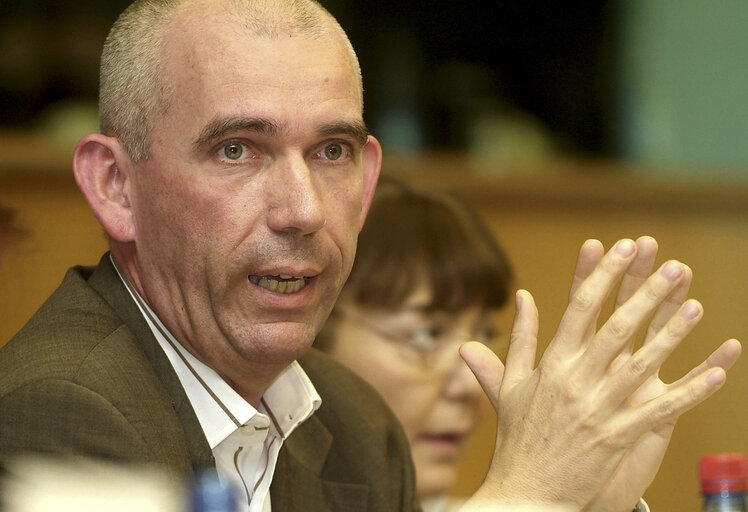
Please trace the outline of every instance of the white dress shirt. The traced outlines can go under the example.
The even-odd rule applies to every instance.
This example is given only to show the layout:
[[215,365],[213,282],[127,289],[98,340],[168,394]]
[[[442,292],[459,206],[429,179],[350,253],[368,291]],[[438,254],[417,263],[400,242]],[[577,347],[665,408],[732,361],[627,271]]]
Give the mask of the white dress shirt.
[[284,371],[264,393],[260,406],[256,409],[247,402],[212,369],[197,359],[181,345],[161,322],[138,292],[119,270],[112,258],[115,269],[138,306],[158,342],[170,361],[191,403],[215,458],[218,475],[222,482],[236,488],[240,512],[271,512],[271,504],[269,491],[280,449],[285,439],[320,407],[321,399],[308,377],[296,360]]

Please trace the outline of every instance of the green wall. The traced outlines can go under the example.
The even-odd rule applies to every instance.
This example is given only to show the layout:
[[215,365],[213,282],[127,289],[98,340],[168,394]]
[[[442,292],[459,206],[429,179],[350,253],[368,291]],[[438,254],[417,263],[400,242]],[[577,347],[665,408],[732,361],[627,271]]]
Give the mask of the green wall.
[[617,134],[622,156],[638,161],[656,164],[684,173],[704,173],[708,167],[712,174],[748,179],[748,0],[619,0],[618,9],[620,15],[618,83],[615,111]]

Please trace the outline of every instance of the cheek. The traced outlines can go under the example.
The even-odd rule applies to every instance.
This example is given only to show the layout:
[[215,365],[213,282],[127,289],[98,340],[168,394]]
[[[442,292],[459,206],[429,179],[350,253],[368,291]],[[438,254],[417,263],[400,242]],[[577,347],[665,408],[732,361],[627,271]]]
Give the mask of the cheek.
[[192,240],[196,243],[217,241],[223,238],[220,232],[234,231],[231,225],[232,217],[229,213],[231,204],[226,201],[227,194],[221,194],[216,187],[200,183],[189,183],[183,180],[161,176],[144,185],[138,206],[141,224],[148,223],[163,241],[175,238],[183,240]]
[[394,376],[391,380],[384,382],[380,393],[402,424],[408,438],[411,442],[421,431],[432,408],[435,397],[437,393],[433,385],[406,378],[398,378]]
[[[331,226],[337,226],[339,230],[345,230],[349,235],[358,234],[362,210],[362,185],[360,177],[342,176],[326,179],[318,183],[317,190],[324,191],[326,207],[326,217],[328,230]],[[350,169],[349,173],[359,173],[362,171]]]
[[375,341],[366,341],[366,336],[350,332],[348,335],[341,329],[336,347],[331,351],[331,355],[354,371],[376,389],[401,422],[409,439],[413,438],[421,428],[424,419],[428,414],[438,393],[436,379],[426,379],[419,370],[415,370],[409,363],[405,362],[392,348]]

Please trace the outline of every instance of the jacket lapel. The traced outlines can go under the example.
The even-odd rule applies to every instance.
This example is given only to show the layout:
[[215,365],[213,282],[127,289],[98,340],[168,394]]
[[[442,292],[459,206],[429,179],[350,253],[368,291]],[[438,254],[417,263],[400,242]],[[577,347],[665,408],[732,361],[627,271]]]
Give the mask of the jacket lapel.
[[341,511],[366,512],[369,489],[366,485],[323,480],[322,474],[334,438],[317,416],[313,416],[295,430],[285,442],[281,451],[271,487],[271,497],[273,510],[281,510],[285,512],[306,512],[312,510],[319,512],[327,511],[334,512]]
[[[272,509],[287,512],[329,511],[366,512],[368,508],[369,485],[324,480],[324,472],[333,442],[333,436],[315,414],[295,430],[285,442],[281,450],[271,486]],[[121,318],[150,362],[171,399],[173,407],[184,429],[185,439],[195,473],[216,465],[201,427],[181,384],[168,359],[161,349],[142,315],[117,274],[107,253],[89,279],[89,284],[108,302]]]
[[113,308],[133,335],[139,346],[146,356],[170,397],[172,405],[184,430],[186,444],[191,457],[193,470],[197,473],[204,469],[216,466],[213,456],[202,429],[186,394],[170,362],[156,340],[137,306],[119,277],[107,252],[101,260],[88,282]]

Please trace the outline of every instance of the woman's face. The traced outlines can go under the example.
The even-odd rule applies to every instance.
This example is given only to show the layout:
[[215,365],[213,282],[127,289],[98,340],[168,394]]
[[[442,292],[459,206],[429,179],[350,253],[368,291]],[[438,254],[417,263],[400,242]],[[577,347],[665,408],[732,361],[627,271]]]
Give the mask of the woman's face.
[[409,440],[417,474],[417,493],[421,499],[447,493],[455,481],[458,461],[468,438],[476,426],[483,404],[483,393],[475,378],[458,354],[459,344],[471,340],[492,342],[494,315],[476,305],[457,312],[425,311],[431,299],[430,291],[424,287],[411,295],[401,309],[394,311],[373,310],[342,302],[336,306],[336,317],[328,352],[366,380],[380,393],[399,419]]

